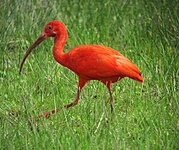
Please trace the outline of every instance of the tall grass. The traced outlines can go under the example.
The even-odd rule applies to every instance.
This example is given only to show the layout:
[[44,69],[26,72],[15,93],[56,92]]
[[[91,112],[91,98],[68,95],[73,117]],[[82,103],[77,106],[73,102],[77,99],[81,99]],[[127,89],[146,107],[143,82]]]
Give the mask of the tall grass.
[[[134,1],[84,1],[80,0],[44,1],[41,0],[37,1],[6,0],[0,2],[0,70],[0,138],[0,148],[3,149],[116,149],[177,149],[179,144],[179,138],[178,134],[179,130],[178,73],[179,27],[179,4],[176,0],[172,1],[167,0],[157,1],[142,1],[138,0]],[[84,44],[100,44],[109,46],[117,50],[137,64],[142,71],[145,81],[142,85],[130,79],[125,79],[113,85],[113,93],[115,101],[115,113],[111,115],[109,104],[109,95],[107,90],[103,85],[96,81],[91,81],[83,90],[81,94],[81,99],[78,105],[68,110],[63,110],[53,117],[34,123],[29,122],[29,116],[35,116],[53,108],[61,106],[74,100],[77,88],[77,76],[72,72],[56,63],[53,58],[51,52],[53,44],[53,40],[49,39],[42,43],[30,56],[24,66],[23,74],[19,75],[19,65],[24,53],[29,46],[38,36],[46,23],[55,19],[61,20],[66,24],[69,35],[69,38],[65,47],[66,52],[77,45]]]

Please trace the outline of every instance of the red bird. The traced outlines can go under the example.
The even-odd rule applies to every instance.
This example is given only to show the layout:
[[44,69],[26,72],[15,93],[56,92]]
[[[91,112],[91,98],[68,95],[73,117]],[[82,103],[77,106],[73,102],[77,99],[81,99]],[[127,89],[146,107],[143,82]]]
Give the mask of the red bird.
[[[73,102],[63,107],[68,108],[75,105],[78,103],[80,97],[80,93],[82,89],[88,81],[92,80],[96,80],[100,81],[108,88],[110,96],[110,100],[111,112],[113,109],[113,99],[111,87],[111,83],[117,82],[118,81],[125,77],[128,77],[135,80],[140,82],[144,82],[143,78],[140,71],[135,64],[134,65],[131,61],[115,50],[106,46],[98,45],[85,45],[77,46],[67,53],[64,53],[63,50],[65,44],[68,37],[68,33],[67,33],[65,25],[61,22],[57,20],[48,23],[45,27],[42,33],[29,48],[25,54],[20,66],[20,71],[21,73],[24,62],[33,49],[37,46],[48,37],[54,37],[53,55],[56,61],[62,65],[68,68],[77,74],[79,78],[78,88],[76,98]],[[53,110],[44,114],[46,117],[51,113],[53,114],[58,110]]]

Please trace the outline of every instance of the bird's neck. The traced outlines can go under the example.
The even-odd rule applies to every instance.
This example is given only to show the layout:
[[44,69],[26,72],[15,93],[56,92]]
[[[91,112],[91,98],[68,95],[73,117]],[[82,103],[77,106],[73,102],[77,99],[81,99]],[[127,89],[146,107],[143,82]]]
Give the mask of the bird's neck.
[[59,35],[57,34],[54,40],[53,55],[56,61],[64,66],[67,66],[67,63],[65,57],[65,53],[63,52],[64,46],[68,37],[68,36],[67,32],[62,32],[64,33]]

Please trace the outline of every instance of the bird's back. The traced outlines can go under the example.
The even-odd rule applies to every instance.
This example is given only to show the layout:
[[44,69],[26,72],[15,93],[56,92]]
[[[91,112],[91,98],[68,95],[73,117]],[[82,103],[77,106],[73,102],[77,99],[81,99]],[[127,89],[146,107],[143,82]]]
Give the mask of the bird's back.
[[68,67],[82,78],[90,80],[101,80],[105,81],[106,80],[110,81],[115,82],[119,79],[124,77],[128,77],[138,81],[143,82],[143,78],[142,78],[140,70],[131,61],[115,50],[111,48],[105,46],[97,45],[81,45],[83,46],[78,46],[71,50],[70,52],[66,53],[66,61],[68,61]]

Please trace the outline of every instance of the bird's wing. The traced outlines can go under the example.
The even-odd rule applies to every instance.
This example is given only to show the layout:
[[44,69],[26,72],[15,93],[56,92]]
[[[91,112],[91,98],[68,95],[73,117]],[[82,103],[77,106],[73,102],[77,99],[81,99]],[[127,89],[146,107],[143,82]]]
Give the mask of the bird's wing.
[[72,70],[80,76],[86,77],[92,79],[98,79],[114,77],[126,77],[136,78],[140,73],[139,69],[128,59],[118,52],[109,47],[97,45],[89,45],[87,46],[81,46],[77,47],[71,51],[70,51],[69,55],[71,62],[70,61],[71,70]]

